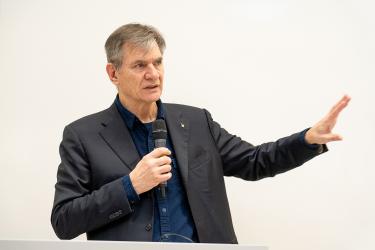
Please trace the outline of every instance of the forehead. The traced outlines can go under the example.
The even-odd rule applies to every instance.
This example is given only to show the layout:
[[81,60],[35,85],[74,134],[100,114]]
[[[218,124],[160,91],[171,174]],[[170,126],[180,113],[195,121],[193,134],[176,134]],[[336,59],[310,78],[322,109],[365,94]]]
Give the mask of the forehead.
[[123,57],[123,62],[126,64],[141,60],[142,61],[150,61],[155,60],[163,56],[156,42],[152,42],[147,46],[139,46],[132,44],[124,44],[123,49],[124,52]]

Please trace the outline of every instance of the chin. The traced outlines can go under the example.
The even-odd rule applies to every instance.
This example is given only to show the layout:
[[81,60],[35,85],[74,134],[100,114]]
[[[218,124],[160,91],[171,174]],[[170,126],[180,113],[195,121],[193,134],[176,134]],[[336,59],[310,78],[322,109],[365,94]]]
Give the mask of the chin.
[[144,98],[143,98],[145,102],[146,102],[150,103],[155,102],[159,100],[161,96],[161,94],[152,94],[154,95],[150,95]]

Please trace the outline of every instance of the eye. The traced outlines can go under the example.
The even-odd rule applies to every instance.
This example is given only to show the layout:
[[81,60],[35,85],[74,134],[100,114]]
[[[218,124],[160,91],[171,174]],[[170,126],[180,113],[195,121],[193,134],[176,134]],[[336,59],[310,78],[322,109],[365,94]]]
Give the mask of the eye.
[[136,64],[135,64],[134,68],[141,69],[143,69],[146,65],[143,63],[138,63]]
[[162,64],[162,60],[161,59],[154,62],[155,67],[156,66],[160,66]]

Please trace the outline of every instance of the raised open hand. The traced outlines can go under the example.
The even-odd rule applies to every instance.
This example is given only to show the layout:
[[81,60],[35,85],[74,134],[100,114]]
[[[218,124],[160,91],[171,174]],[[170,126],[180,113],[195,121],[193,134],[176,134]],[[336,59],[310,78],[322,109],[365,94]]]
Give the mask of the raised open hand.
[[332,132],[335,125],[338,117],[340,113],[348,104],[351,98],[345,94],[338,103],[334,105],[328,114],[322,119],[307,131],[305,135],[305,139],[307,143],[312,144],[324,144],[332,141],[336,141],[343,140],[341,136]]

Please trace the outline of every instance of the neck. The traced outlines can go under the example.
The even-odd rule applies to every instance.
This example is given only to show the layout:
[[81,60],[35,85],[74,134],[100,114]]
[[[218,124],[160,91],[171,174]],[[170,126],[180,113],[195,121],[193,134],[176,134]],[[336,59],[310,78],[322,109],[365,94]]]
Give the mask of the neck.
[[136,102],[130,98],[126,98],[122,96],[119,96],[120,101],[123,106],[131,112],[143,123],[148,123],[153,121],[156,120],[158,108],[156,102],[146,103],[142,103]]

